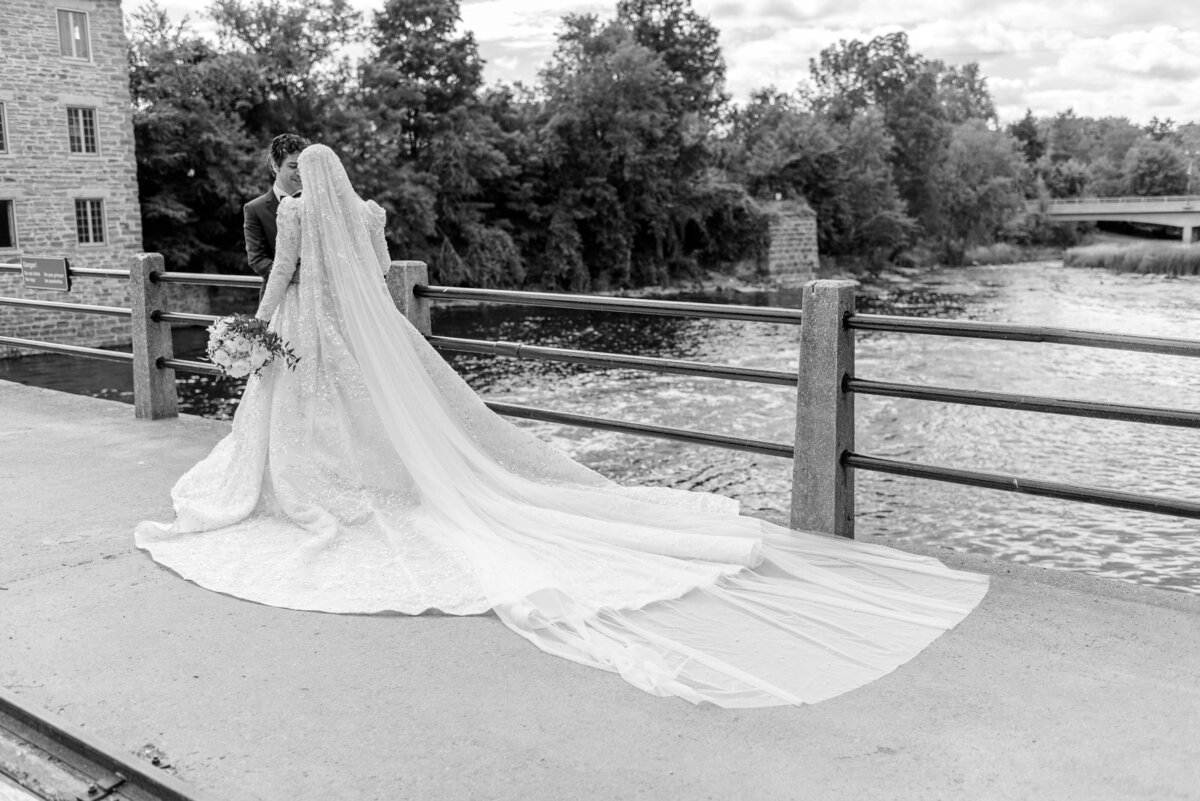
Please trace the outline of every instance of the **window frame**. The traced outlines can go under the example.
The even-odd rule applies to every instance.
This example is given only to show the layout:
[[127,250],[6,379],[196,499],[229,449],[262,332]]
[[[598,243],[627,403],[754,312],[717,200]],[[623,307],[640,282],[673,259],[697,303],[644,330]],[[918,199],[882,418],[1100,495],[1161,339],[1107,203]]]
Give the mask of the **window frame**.
[[[12,245],[7,245],[0,244],[0,253],[6,253],[18,251],[20,247],[20,238],[17,224],[16,203],[16,199],[11,197],[0,197],[0,207],[7,203],[7,214],[12,240]],[[4,212],[0,210],[0,216]]]
[[[75,225],[78,247],[93,247],[104,246],[108,244],[106,211],[104,197],[75,197],[74,201]],[[80,214],[81,204],[98,204],[98,221],[100,240],[91,239],[85,240],[80,239],[81,218]],[[85,205],[87,219],[86,221],[89,238],[95,233],[97,221],[92,215],[90,206]]]
[[0,156],[11,155],[11,148],[7,125],[7,101],[0,98]]
[[[81,105],[66,105],[68,129],[68,152],[70,156],[100,156],[98,111],[96,107]],[[82,149],[77,151],[73,149],[73,125],[72,112],[79,112],[79,139]],[[87,150],[86,120],[90,118],[93,150]]]
[[[88,11],[72,8],[56,7],[56,30],[58,34],[60,57],[67,60],[84,63],[93,61],[90,41],[90,16]],[[71,20],[71,15],[80,15],[83,19],[83,39],[87,54],[82,56],[75,54],[74,37],[69,38],[72,44],[72,53],[63,53],[63,15],[67,15],[68,24]]]

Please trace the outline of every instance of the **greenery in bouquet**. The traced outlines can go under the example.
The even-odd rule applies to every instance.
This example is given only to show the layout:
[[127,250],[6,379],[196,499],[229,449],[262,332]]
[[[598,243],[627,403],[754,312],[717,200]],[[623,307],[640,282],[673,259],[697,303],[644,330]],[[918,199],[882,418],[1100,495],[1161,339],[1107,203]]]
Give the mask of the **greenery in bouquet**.
[[267,322],[251,316],[239,314],[221,318],[208,328],[209,335],[207,354],[209,358],[226,376],[237,378],[260,374],[263,368],[277,357],[283,357],[289,369],[294,369],[300,358],[276,332],[269,330]]

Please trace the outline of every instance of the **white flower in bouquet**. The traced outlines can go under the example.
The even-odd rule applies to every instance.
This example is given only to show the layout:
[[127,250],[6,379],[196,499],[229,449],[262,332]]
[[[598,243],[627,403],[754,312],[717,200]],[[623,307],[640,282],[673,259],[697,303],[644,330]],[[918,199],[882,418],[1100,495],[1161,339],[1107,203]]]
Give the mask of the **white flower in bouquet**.
[[234,359],[228,369],[228,374],[235,378],[241,378],[249,375],[252,369],[250,360],[243,357]]
[[251,345],[250,341],[244,336],[241,335],[234,337],[229,345],[233,352],[239,354],[244,354],[249,352]]
[[229,367],[233,361],[228,352],[223,348],[218,347],[212,354],[210,358],[214,363],[224,367]]
[[268,349],[260,343],[256,343],[252,348],[249,355],[249,361],[253,369],[257,370],[262,367],[271,359],[272,355]]

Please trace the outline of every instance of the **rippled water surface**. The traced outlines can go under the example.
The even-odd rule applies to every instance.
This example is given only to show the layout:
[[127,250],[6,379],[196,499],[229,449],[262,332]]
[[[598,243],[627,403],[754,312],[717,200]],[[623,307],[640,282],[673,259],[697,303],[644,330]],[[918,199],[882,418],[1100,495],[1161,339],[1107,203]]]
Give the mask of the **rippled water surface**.
[[[1036,564],[1200,593],[1200,522],[864,472],[857,474],[857,528],[861,531]],[[856,451],[879,456],[1200,500],[1194,481],[1200,466],[1200,431],[915,401],[858,396]],[[1200,278],[1174,279],[1062,268],[1056,263],[933,271],[881,280],[860,289],[859,311],[1028,323],[1200,339]],[[1200,407],[1200,363],[1193,359],[1056,345],[1008,343],[859,331],[856,372],[862,378],[1192,409]],[[487,399],[783,442],[793,436],[794,392],[788,388],[459,354],[451,361]],[[500,306],[435,308],[434,331],[440,334],[699,360],[777,370],[796,369],[797,327]],[[787,515],[791,461],[550,424],[521,422],[591,466],[620,481],[703,489],[738,497],[748,509]],[[55,357],[0,362],[0,378],[123,400],[131,399],[131,382],[120,366]],[[240,385],[191,375],[179,387],[187,410],[227,418],[235,407]],[[702,299],[761,305],[799,305],[798,290],[753,294],[710,295]],[[178,350],[197,349],[199,337],[180,330]]]

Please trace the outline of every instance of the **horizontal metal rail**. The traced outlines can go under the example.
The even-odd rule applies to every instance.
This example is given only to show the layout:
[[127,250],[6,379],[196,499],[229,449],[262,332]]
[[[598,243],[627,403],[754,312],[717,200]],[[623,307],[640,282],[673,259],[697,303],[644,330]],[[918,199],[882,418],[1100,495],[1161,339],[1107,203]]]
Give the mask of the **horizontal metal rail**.
[[222,376],[223,374],[220,369],[212,363],[187,360],[159,358],[156,363],[156,367],[173,369],[177,371]]
[[661,316],[711,318],[799,325],[802,316],[798,309],[767,307],[756,307],[711,303],[656,300],[575,294],[463,288],[428,285],[416,285],[414,295],[432,300],[454,300],[529,305],[542,307],[624,312]]
[[430,336],[426,340],[438,350],[572,363],[604,368],[625,368],[656,372],[789,386],[794,388],[798,379],[797,374],[778,371],[760,370],[692,361],[547,347],[500,341],[489,341],[439,336]]
[[1038,496],[1167,515],[1200,519],[1200,503],[1159,497],[1143,494],[989,473],[900,461],[853,453],[844,453],[842,459],[844,465],[858,469]]
[[263,283],[263,278],[255,276],[219,275],[215,274],[165,271],[167,272],[153,272],[150,276],[151,282],[164,283],[170,283],[205,286],[217,286],[241,288],[260,288]]
[[917,318],[855,313],[846,318],[846,325],[852,329],[1013,341],[1050,343],[1194,357],[1200,357],[1200,341],[1049,327],[1021,324]]
[[0,336],[0,345],[6,345],[50,352],[62,355],[68,355],[114,362],[120,362],[132,364],[133,357],[131,353],[55,343],[4,336]]
[[[118,278],[128,280],[129,276],[129,270],[116,270],[85,268],[68,268],[68,275],[73,277],[77,276],[82,277],[97,277]],[[22,272],[22,266],[18,263],[4,263],[0,265],[0,272],[18,273]]]
[[928,386],[919,386],[852,378],[847,378],[844,383],[845,390],[859,394],[892,397],[1008,409],[1192,428],[1200,428],[1200,412],[1159,407],[1148,407],[1068,399],[1017,395],[1013,394]]
[[208,325],[213,323],[221,317],[217,315],[159,311],[156,310],[150,314],[151,319],[157,322],[200,324]]
[[[765,441],[732,437],[648,424],[634,423],[552,410],[497,402],[486,402],[487,406],[494,411],[507,416],[645,436],[788,458],[793,456],[793,446]],[[221,375],[220,369],[210,363],[175,359],[158,359],[158,366],[186,372]]]
[[786,458],[792,458],[794,451],[791,445],[759,440],[732,437],[647,424],[633,423],[545,409],[495,402],[486,402],[487,406],[494,411],[507,416],[652,437]]
[[[85,777],[95,789],[79,788],[79,793],[60,797],[100,798],[105,789],[110,789],[119,798],[153,799],[157,801],[204,801],[213,797],[187,785],[168,773],[122,751],[95,739],[93,735],[47,711],[39,709],[4,688],[0,688],[0,729],[7,731],[24,743],[36,754],[41,751],[47,758],[64,762],[76,773]],[[59,798],[61,788],[43,788]]]
[[22,307],[48,309],[77,313],[102,315],[131,318],[133,312],[128,308],[103,306],[54,301],[45,301],[20,298],[0,297],[0,306]]

